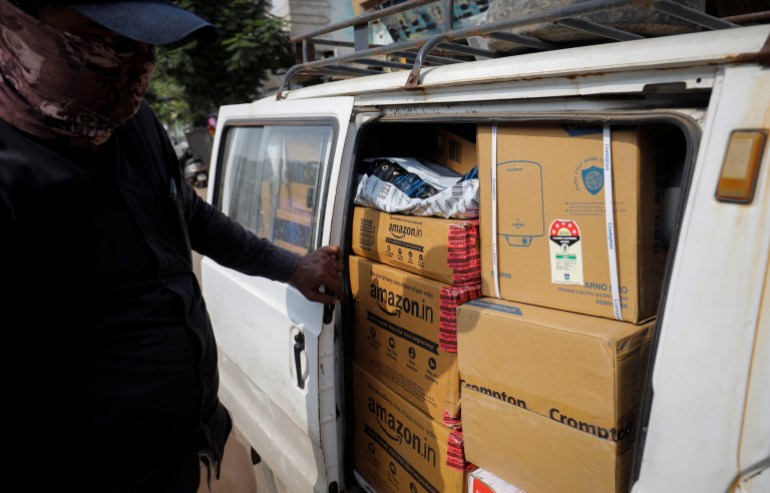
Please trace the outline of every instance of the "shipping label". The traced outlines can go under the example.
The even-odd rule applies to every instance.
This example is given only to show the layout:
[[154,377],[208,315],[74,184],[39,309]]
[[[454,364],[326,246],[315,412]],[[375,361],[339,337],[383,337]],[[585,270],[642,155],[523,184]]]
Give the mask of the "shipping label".
[[556,219],[551,224],[549,230],[549,247],[551,270],[551,283],[557,284],[582,285],[584,281],[583,272],[583,258],[580,228],[574,220]]

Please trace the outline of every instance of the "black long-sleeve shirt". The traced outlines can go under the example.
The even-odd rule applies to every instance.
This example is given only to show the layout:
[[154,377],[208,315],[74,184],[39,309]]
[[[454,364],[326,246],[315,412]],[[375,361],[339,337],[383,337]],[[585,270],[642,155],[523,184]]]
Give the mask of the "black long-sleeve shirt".
[[115,131],[110,140],[95,151],[77,150],[64,144],[42,141],[27,135],[0,121],[0,267],[5,344],[25,361],[13,380],[20,421],[56,435],[65,428],[77,437],[78,430],[144,436],[169,432],[195,433],[215,459],[219,459],[231,422],[217,398],[218,382],[216,348],[212,328],[192,265],[191,249],[239,272],[287,282],[299,257],[255,236],[200,198],[181,176],[178,160],[162,126],[145,103],[137,115]]

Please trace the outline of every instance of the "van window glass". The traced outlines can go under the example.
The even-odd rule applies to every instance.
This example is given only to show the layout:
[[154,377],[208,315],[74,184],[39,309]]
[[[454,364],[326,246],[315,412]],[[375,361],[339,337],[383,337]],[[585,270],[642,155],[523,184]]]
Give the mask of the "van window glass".
[[334,127],[327,125],[267,125],[263,126],[230,128],[225,135],[224,151],[216,205],[225,213],[248,229],[280,246],[301,254],[306,253],[313,245],[313,239],[317,236],[316,211],[316,195],[319,184],[319,169],[325,169],[331,157]]

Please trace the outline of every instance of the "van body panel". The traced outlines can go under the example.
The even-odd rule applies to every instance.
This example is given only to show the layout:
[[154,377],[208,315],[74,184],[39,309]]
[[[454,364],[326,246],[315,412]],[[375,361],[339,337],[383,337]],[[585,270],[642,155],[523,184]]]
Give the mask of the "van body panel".
[[[328,485],[339,480],[335,383],[337,379],[334,326],[323,323],[324,306],[306,300],[294,287],[257,277],[251,277],[223,268],[209,259],[202,259],[203,287],[216,333],[220,359],[221,397],[244,436],[259,453],[282,484],[291,491],[327,491]],[[305,248],[313,248],[328,240],[331,217],[325,214],[325,199],[333,201],[337,175],[352,108],[352,98],[333,98],[324,100],[237,105],[221,110],[219,117],[214,153],[220,166],[212,168],[217,184],[209,190],[209,200],[230,213],[246,227],[255,227],[246,220],[254,216],[257,232],[270,221],[277,223],[287,200],[296,202],[287,207],[289,220],[300,218],[312,227],[312,234],[306,239]],[[292,177],[301,166],[310,166],[317,175],[301,183],[303,177]],[[297,145],[296,135],[313,136],[312,145]],[[251,201],[250,193],[262,193],[261,200]],[[266,192],[274,188],[279,191],[274,197]],[[242,207],[252,207],[259,210],[241,211]],[[228,175],[237,167],[239,176]]]
[[761,482],[758,473],[753,481],[758,485],[763,481],[766,486],[765,490],[770,491],[770,431],[768,431],[768,422],[770,422],[770,394],[767,390],[770,386],[770,266],[768,266],[765,275],[760,315],[756,329],[756,334],[750,371],[750,379],[747,390],[746,405],[740,446],[739,465],[742,475],[748,477],[752,475],[753,469],[763,470]]
[[[766,457],[770,448],[770,419],[752,419],[752,439],[743,441],[743,451],[739,450],[751,367],[767,373],[766,350],[755,353],[755,346],[768,330],[759,330],[762,300],[765,295],[770,243],[770,156],[765,150],[753,202],[745,205],[716,201],[715,192],[730,134],[735,129],[770,127],[770,72],[756,67],[725,68],[718,79],[704,127],[703,136],[680,228],[676,254],[659,329],[660,335],[652,382],[653,401],[639,479],[634,488],[635,492],[681,491],[726,491],[740,471],[739,454],[750,463]],[[767,402],[770,384],[761,389],[752,386],[752,400]],[[767,382],[766,375],[755,378]]]
[[763,493],[770,490],[770,465],[767,464],[770,460],[767,460],[764,468],[760,471],[743,480],[734,490],[737,493]]
[[753,351],[746,401],[738,461],[740,472],[735,491],[756,492],[770,491],[770,434],[767,430],[767,425],[770,420],[770,394],[767,390],[770,386],[770,264],[765,273],[764,285],[759,318]]

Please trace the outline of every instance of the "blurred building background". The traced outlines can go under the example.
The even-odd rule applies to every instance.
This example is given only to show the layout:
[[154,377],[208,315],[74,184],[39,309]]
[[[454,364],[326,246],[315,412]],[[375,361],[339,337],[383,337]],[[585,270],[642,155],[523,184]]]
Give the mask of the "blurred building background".
[[[334,24],[359,16],[399,4],[405,3],[409,0],[272,0],[269,12],[288,21],[291,38],[297,38]],[[369,26],[369,44],[374,45],[386,45],[394,42],[424,37],[441,32],[444,22],[443,13],[446,1],[438,0],[406,12],[388,16],[379,21],[371,22]],[[481,22],[490,0],[453,0],[454,27],[458,28]],[[338,56],[353,49],[345,46],[328,46],[322,47],[317,45],[311,56],[316,59]],[[326,34],[322,38],[352,45],[354,38],[352,27]],[[292,79],[290,87],[321,83],[330,78],[299,77]],[[273,93],[278,89],[282,73],[275,74],[263,88],[265,95]],[[302,52],[298,44],[296,50],[299,62],[302,58]]]
[[[358,4],[358,0],[272,0],[269,12],[273,15],[287,20],[290,27],[290,37],[295,38],[316,31],[324,27],[354,17],[354,4]],[[265,84],[263,90],[265,94],[271,94],[277,91],[281,80],[282,72],[274,74]],[[325,37],[333,40],[353,43],[352,29],[330,33]],[[316,54],[325,57],[335,56],[345,48],[330,49],[326,52],[321,52]],[[297,80],[295,84],[312,81]]]

